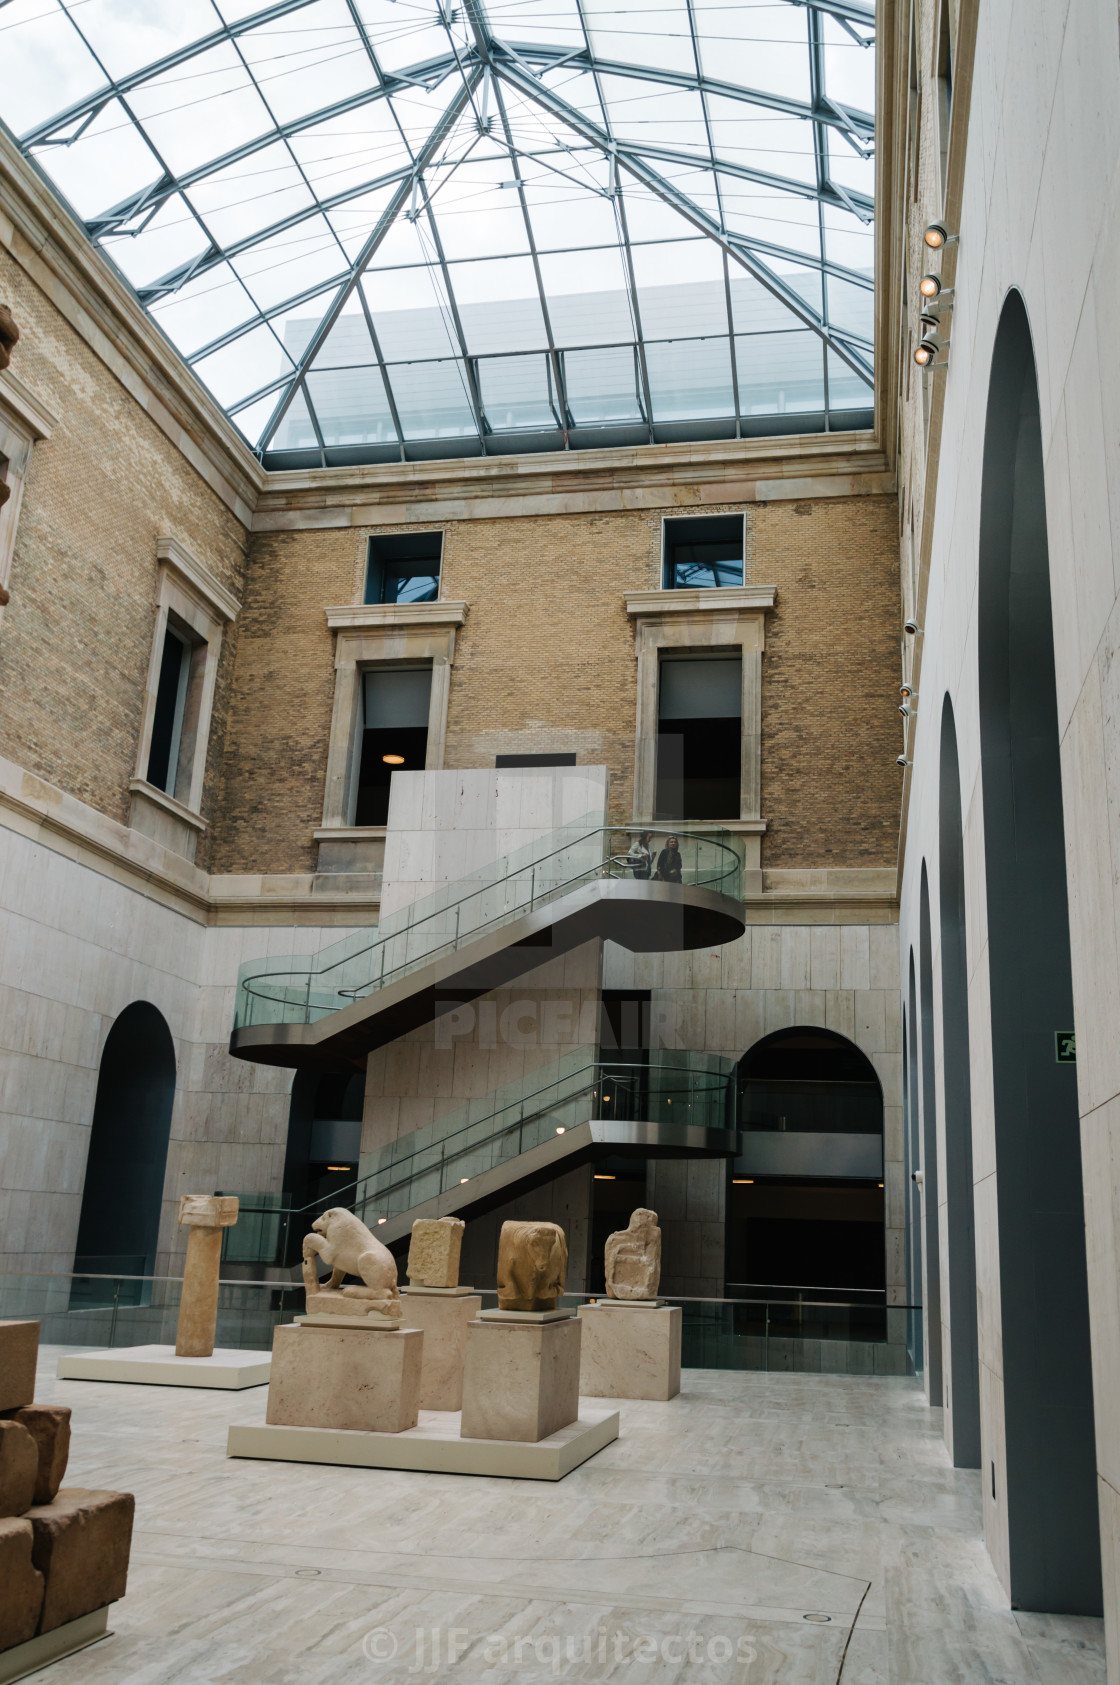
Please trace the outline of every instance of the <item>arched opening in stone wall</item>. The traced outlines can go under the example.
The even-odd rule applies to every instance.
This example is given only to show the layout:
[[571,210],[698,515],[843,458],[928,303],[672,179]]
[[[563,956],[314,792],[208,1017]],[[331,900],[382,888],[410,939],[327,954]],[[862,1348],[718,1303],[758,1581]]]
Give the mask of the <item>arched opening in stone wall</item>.
[[1090,1615],[1101,1611],[1101,1579],[1080,1135],[1075,1066],[1068,1061],[1074,1029],[1067,887],[1043,457],[1033,345],[1023,300],[1010,293],[996,335],[986,419],[979,535],[979,687],[994,1106],[995,1188],[979,1217],[998,1228],[1001,1351],[981,1388],[1003,1412],[1003,1440],[989,1428],[983,1486],[989,1503],[1005,1506],[1011,1602],[1023,1609]]
[[943,1345],[947,1436],[955,1467],[981,1467],[980,1417],[968,990],[968,973],[961,790],[955,719],[949,696],[945,697],[941,721],[938,870],[941,965],[945,1162],[947,1330]]
[[941,1311],[941,1285],[935,1060],[934,1041],[931,918],[926,861],[922,861],[920,878],[919,945],[920,1112],[922,1181],[920,1202],[926,1263],[925,1296],[927,1340],[926,1355],[926,1380],[930,1406],[943,1405],[943,1377]]
[[882,1303],[885,1291],[882,1087],[872,1062],[850,1039],[829,1030],[807,1024],[776,1032],[752,1045],[739,1064],[739,1126],[743,1132],[743,1150],[731,1167],[727,1204],[727,1291],[761,1296],[816,1293]]
[[[292,1087],[284,1171],[284,1188],[296,1206],[352,1187],[358,1174],[365,1089],[365,1072],[323,1071],[311,1069],[296,1072]],[[341,1202],[350,1206],[350,1197]]]
[[926,1341],[925,1329],[922,1212],[921,1186],[918,1179],[922,1165],[919,1094],[917,981],[914,953],[912,947],[909,954],[908,993],[903,1015],[905,1092],[904,1099],[904,1122],[906,1145],[905,1159],[909,1282],[909,1303],[913,1308],[910,1318],[911,1342],[911,1360],[916,1374],[924,1374]]
[[176,1078],[175,1046],[163,1015],[149,1002],[137,1001],[124,1008],[111,1027],[102,1052],[86,1163],[74,1263],[75,1273],[149,1275],[154,1271]]

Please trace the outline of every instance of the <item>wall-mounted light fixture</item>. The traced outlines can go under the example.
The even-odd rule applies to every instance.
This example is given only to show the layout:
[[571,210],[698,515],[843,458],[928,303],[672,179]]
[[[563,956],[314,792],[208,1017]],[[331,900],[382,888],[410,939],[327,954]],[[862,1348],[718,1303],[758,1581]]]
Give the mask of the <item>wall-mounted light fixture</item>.
[[905,701],[899,704],[898,710],[900,714],[907,718],[911,717],[914,711]]
[[896,758],[896,764],[901,767],[906,768],[913,765],[912,761],[908,759],[905,755],[901,755]]
[[[902,684],[899,688],[903,700],[916,702],[918,699],[917,694],[909,684]],[[906,629],[909,629],[909,622]]]
[[935,362],[939,352],[948,349],[947,345],[935,334],[931,333],[924,337],[914,352],[914,361],[923,368],[947,366],[947,357],[940,363]]
[[910,635],[922,635],[923,630],[914,619],[910,618],[904,624],[904,632]]
[[949,245],[958,243],[959,236],[949,233],[945,225],[939,222],[934,222],[927,226],[923,234],[924,243],[932,250],[940,250]]
[[946,301],[953,298],[955,289],[943,287],[940,278],[931,272],[923,275],[919,283],[919,292],[924,299],[931,300]]

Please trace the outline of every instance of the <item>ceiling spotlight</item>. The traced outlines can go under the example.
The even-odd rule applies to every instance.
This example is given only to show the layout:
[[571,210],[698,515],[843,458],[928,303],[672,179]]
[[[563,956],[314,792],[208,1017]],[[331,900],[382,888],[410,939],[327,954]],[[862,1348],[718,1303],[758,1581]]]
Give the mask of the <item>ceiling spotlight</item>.
[[955,289],[943,287],[940,279],[936,274],[928,273],[923,275],[919,283],[919,291],[923,298],[945,300],[952,298]]
[[382,756],[382,761],[386,764],[393,766],[399,766],[404,764],[405,757],[398,754],[387,754]]
[[910,635],[920,635],[923,630],[914,619],[910,618],[904,624],[903,631]]
[[927,226],[923,235],[924,243],[933,250],[939,250],[948,245],[957,243],[958,236],[950,234],[944,224],[939,222],[934,222]]
[[901,755],[896,758],[896,764],[901,767],[906,768],[912,766],[912,761],[908,759],[905,755]]
[[562,1135],[566,1132],[564,1126],[557,1126],[555,1132],[558,1135]]

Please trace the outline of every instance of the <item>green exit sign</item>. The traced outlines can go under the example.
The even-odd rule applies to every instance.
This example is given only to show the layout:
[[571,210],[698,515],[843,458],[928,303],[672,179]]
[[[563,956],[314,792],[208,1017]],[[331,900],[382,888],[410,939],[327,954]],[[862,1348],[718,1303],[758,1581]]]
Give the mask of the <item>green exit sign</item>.
[[1076,1057],[1075,1036],[1074,1032],[1055,1032],[1055,1062],[1076,1064]]

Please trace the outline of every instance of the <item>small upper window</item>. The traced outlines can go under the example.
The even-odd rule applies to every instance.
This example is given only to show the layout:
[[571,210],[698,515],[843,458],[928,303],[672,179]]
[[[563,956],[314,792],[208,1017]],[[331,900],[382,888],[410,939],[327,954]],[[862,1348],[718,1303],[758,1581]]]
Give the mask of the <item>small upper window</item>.
[[442,539],[442,532],[429,532],[370,537],[369,543],[365,596],[365,603],[418,603],[438,600],[439,592]]
[[665,519],[664,535],[663,589],[690,589],[741,586],[744,580],[744,515]]

